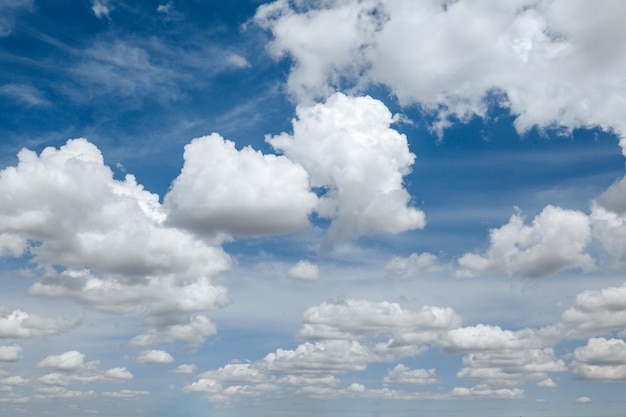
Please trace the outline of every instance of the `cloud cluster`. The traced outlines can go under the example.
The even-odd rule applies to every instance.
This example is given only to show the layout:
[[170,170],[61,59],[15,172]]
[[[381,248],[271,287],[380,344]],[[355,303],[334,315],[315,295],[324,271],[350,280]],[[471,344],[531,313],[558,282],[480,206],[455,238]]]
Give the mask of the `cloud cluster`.
[[[229,404],[233,401],[261,395],[283,395],[288,392],[315,398],[378,398],[402,400],[430,399],[441,400],[468,398],[522,398],[523,390],[515,387],[530,379],[547,381],[549,373],[566,371],[568,366],[530,329],[515,332],[487,326],[461,327],[461,319],[451,308],[425,307],[419,311],[408,310],[395,303],[348,299],[334,302],[326,302],[308,309],[303,314],[303,326],[298,336],[312,340],[300,344],[294,349],[278,349],[259,360],[247,363],[230,364],[218,369],[201,373],[197,381],[185,387],[185,391],[205,393],[209,401],[218,404]],[[426,345],[438,347],[447,353],[467,352],[457,377],[480,381],[475,387],[457,387],[446,393],[427,391],[409,392],[395,387],[427,386],[438,383],[437,369],[411,369],[400,362],[390,369],[380,382],[384,388],[367,387],[357,382],[349,383],[341,379],[344,375],[364,371],[369,364],[392,362],[419,355],[427,349]]]
[[[450,117],[466,120],[474,115],[485,116],[487,109],[486,95],[494,91],[502,96],[500,104],[508,107],[517,118],[515,124],[520,132],[533,126],[548,127],[556,124],[570,129],[595,125],[625,133],[620,107],[623,101],[626,61],[624,51],[626,30],[617,17],[626,11],[624,3],[604,2],[600,5],[568,0],[527,2],[513,1],[495,6],[487,1],[467,1],[443,2],[436,0],[420,2],[389,0],[334,0],[305,4],[279,0],[258,8],[255,18],[256,23],[274,35],[267,49],[277,58],[289,56],[293,62],[288,81],[289,91],[301,102],[327,97],[334,89],[350,87],[361,90],[368,86],[385,85],[403,104],[416,103],[438,114],[438,121],[433,127],[440,131],[451,124]],[[320,28],[339,28],[331,33]]]
[[[98,148],[84,139],[70,140],[58,149],[46,147],[40,155],[25,149],[18,154],[18,165],[0,171],[0,233],[9,237],[3,239],[4,252],[17,256],[30,256],[41,279],[30,288],[30,294],[44,297],[72,299],[90,307],[110,312],[123,313],[147,308],[145,321],[151,332],[164,332],[166,342],[179,338],[195,342],[202,333],[186,334],[173,326],[185,326],[198,321],[197,313],[223,307],[227,302],[226,290],[211,283],[210,279],[230,266],[230,258],[221,248],[209,245],[191,234],[162,224],[166,216],[157,196],[146,191],[129,175],[122,181],[114,179],[112,171],[106,166]],[[60,327],[48,319],[27,318],[22,312],[15,312],[4,319],[7,324],[15,323],[14,332],[33,333],[40,329],[53,333]],[[29,323],[29,332],[17,322]]]

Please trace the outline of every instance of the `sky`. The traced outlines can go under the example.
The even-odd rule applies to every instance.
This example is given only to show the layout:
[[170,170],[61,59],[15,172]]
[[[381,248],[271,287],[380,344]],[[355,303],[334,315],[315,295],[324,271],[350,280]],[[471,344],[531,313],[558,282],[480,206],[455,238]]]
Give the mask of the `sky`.
[[545,0],[496,2],[484,0],[231,0],[227,1],[3,0],[0,7],[0,414],[21,416],[186,417],[433,417],[462,416],[623,417],[626,373],[626,181],[624,176],[626,148],[626,2],[620,1]]

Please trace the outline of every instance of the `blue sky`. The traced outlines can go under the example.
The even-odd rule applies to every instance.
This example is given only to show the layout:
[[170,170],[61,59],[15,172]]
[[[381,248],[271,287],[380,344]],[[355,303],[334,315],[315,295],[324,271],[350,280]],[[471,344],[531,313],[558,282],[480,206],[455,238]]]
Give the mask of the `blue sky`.
[[371,0],[182,2],[14,0],[0,4],[0,277],[0,410],[3,415],[129,416],[457,416],[621,416],[626,375],[626,209],[624,165],[626,127],[622,111],[626,95],[626,31],[621,21],[626,5],[618,1],[449,1]]

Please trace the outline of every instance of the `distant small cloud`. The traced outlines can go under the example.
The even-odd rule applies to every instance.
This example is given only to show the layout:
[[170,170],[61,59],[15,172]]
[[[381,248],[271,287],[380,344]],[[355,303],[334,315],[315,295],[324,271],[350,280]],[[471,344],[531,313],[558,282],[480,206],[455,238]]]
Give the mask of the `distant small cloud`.
[[251,65],[247,60],[246,58],[240,55],[233,53],[232,53],[227,56],[227,62],[233,66],[239,68],[247,68],[251,67]]
[[553,388],[557,387],[557,384],[550,378],[548,378],[541,381],[536,384],[538,387],[549,388]]
[[109,19],[110,18],[109,14],[110,10],[106,2],[101,2],[97,0],[95,0],[92,5],[92,10],[97,18],[100,19],[105,18]]
[[83,366],[85,355],[75,350],[56,355],[52,355],[48,356],[37,364],[37,367],[42,368],[66,371],[71,371],[79,369]]
[[173,373],[184,374],[192,374],[196,372],[197,368],[197,366],[193,364],[181,364],[176,368],[172,371]]
[[174,359],[170,354],[164,351],[160,350],[147,350],[140,352],[137,358],[137,363],[150,364],[167,364],[172,363]]
[[303,281],[315,281],[319,279],[320,271],[317,265],[312,263],[305,260],[301,260],[288,270],[287,273],[290,278]]
[[583,396],[576,399],[575,402],[581,404],[591,403],[592,401],[589,397]]
[[161,14],[165,15],[164,20],[169,21],[178,21],[183,19],[183,13],[175,9],[171,1],[167,3],[158,5],[157,10],[156,8],[157,13],[161,13]]

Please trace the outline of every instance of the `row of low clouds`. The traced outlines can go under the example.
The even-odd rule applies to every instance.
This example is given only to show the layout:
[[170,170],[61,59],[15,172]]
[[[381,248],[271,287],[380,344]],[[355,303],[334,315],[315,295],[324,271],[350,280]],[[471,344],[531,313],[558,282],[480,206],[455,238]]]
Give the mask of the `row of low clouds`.
[[[308,308],[303,314],[299,337],[307,340],[292,349],[280,348],[255,361],[244,363],[231,363],[220,368],[200,373],[197,380],[185,387],[185,391],[204,393],[211,402],[223,405],[261,395],[281,396],[291,392],[315,398],[371,398],[404,399],[523,398],[523,386],[530,382],[541,388],[556,388],[561,375],[570,371],[578,380],[626,381],[626,345],[623,339],[610,336],[620,331],[617,336],[622,338],[626,322],[626,294],[624,285],[596,291],[584,291],[577,296],[571,307],[564,311],[559,321],[543,327],[512,330],[485,324],[463,326],[461,317],[451,308],[427,306],[414,312],[395,303],[353,299],[329,301]],[[444,394],[432,388],[440,384],[436,368],[410,368],[402,363],[422,354],[429,349],[437,349],[448,355],[463,354],[456,378],[476,383],[473,387],[457,387]],[[353,373],[364,371],[370,364],[401,362],[390,368],[382,378],[382,389],[349,382]],[[559,357],[556,347],[571,340],[586,340],[586,344],[573,349],[573,354]]]

